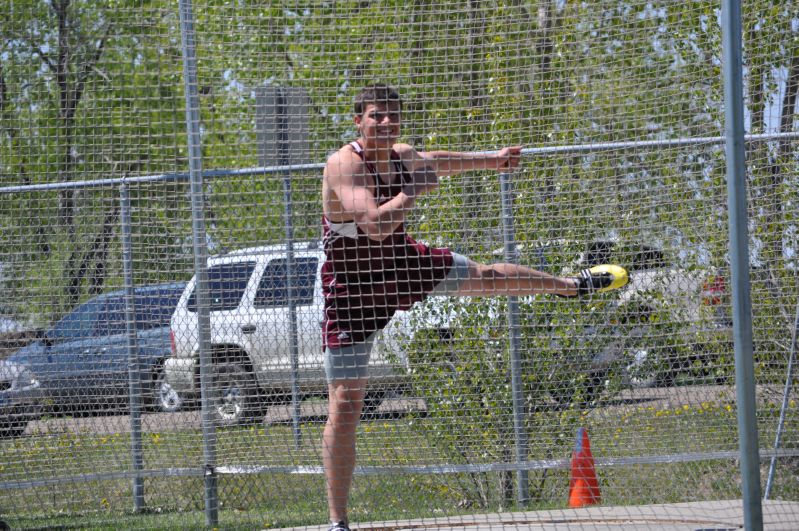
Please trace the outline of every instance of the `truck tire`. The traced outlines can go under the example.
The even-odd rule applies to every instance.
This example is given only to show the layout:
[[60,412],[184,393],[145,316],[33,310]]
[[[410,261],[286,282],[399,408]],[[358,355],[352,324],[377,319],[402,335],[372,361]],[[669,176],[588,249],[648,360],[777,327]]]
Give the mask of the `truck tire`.
[[250,424],[258,421],[259,406],[257,385],[254,376],[240,365],[235,363],[228,363],[213,366],[211,398],[212,415],[216,426],[225,427]]
[[147,398],[147,404],[150,411],[168,413],[179,411],[184,406],[184,398],[167,382],[165,372],[162,366],[157,369],[151,379],[151,386]]
[[593,406],[599,399],[605,387],[604,382],[608,377],[609,371],[605,369],[592,371],[586,374],[584,381],[576,384],[572,382],[561,382],[563,384],[549,390],[549,395],[554,401],[558,408],[567,408],[573,405],[577,405],[581,409],[585,409]]
[[364,397],[362,413],[361,416],[362,420],[366,420],[375,416],[378,409],[386,397],[385,391],[381,390],[376,390],[372,391],[368,391]]

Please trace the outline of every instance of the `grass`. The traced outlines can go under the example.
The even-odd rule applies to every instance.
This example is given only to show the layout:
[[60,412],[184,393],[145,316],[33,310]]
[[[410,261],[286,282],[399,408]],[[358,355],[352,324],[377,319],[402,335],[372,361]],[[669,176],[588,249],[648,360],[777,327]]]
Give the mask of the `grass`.
[[[162,477],[145,479],[146,514],[133,514],[131,480],[94,481],[5,491],[0,499],[0,515],[15,528],[150,529],[204,528],[203,482],[201,477]],[[594,455],[598,458],[737,450],[736,413],[732,404],[706,403],[667,408],[642,405],[599,409],[579,418],[580,424],[588,426]],[[402,474],[358,476],[350,503],[353,520],[368,521],[450,516],[517,509],[503,499],[499,474]],[[251,475],[221,475],[219,481],[220,527],[224,529],[250,529],[313,525],[327,521],[323,477],[309,474],[266,473]],[[736,461],[713,461],[605,467],[599,469],[604,505],[626,505],[740,498],[739,471]],[[0,482],[130,470],[129,437],[124,434],[101,435],[64,433],[0,441]],[[436,420],[411,416],[364,421],[359,438],[359,464],[393,466],[459,462],[458,458],[447,454],[447,446],[431,428]],[[218,464],[266,464],[274,466],[320,466],[321,423],[302,425],[303,445],[295,449],[290,425],[259,426],[218,430]],[[145,469],[198,468],[202,463],[202,440],[199,430],[144,434]],[[530,459],[569,458],[574,435],[562,421],[563,412],[541,412],[536,425],[549,427],[531,435]],[[569,479],[567,470],[530,471],[530,486],[535,499],[527,509],[565,507]],[[799,500],[799,467],[797,459],[780,460],[773,498]],[[772,445],[779,407],[766,404],[761,410],[761,448]],[[799,414],[795,401],[790,408],[785,432],[795,435]],[[460,450],[479,456],[480,447],[461,440]],[[496,461],[492,448],[485,448],[483,462]],[[497,447],[512,446],[512,441],[498,441]]]

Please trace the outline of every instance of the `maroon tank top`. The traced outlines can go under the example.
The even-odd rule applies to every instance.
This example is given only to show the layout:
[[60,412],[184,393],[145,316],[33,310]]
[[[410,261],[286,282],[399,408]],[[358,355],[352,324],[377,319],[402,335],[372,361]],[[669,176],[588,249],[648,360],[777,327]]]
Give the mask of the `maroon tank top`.
[[[409,309],[414,303],[424,300],[437,284],[446,278],[453,263],[452,251],[444,248],[430,248],[406,235],[404,223],[397,227],[394,232],[381,241],[372,240],[352,222],[344,223],[332,223],[323,215],[323,242],[326,259],[321,272],[325,300],[322,326],[323,347],[337,348],[365,341],[370,335],[386,326],[396,311]],[[393,183],[384,183],[372,164],[365,160],[360,144],[353,142],[350,146],[365,162],[374,179],[378,204],[384,204],[401,192],[404,184],[410,182],[411,176],[401,162],[398,154],[392,150],[392,162],[401,178]]]

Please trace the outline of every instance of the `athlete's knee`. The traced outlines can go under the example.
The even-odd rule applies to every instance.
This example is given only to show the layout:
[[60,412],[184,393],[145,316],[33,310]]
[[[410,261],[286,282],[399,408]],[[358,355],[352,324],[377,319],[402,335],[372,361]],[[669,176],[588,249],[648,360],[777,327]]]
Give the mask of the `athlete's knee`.
[[366,382],[361,382],[339,381],[331,384],[329,391],[330,409],[334,412],[340,414],[359,414],[363,404]]
[[505,278],[506,276],[505,272],[503,271],[502,264],[491,264],[489,265],[476,263],[471,268],[470,277],[477,280],[490,282],[499,279]]

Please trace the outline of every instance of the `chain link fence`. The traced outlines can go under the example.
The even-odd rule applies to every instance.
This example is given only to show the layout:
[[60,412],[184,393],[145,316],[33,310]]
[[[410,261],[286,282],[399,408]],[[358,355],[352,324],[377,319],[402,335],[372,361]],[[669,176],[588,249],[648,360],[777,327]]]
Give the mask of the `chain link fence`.
[[[517,262],[562,277],[608,261],[628,268],[631,282],[620,290],[576,300],[551,296],[478,298],[433,297],[395,316],[376,343],[358,438],[358,463],[350,505],[350,519],[396,529],[415,519],[442,518],[451,525],[469,525],[475,515],[487,515],[483,526],[522,525],[536,509],[566,509],[577,430],[587,429],[599,479],[602,509],[619,506],[628,519],[645,518],[649,504],[734,501],[742,498],[724,131],[720,9],[718,2],[391,2],[194,2],[193,11],[160,1],[2,1],[0,35],[0,341],[0,517],[16,527],[314,527],[328,521],[321,441],[328,409],[320,324],[323,318],[321,173],[328,155],[356,137],[352,97],[375,80],[396,85],[403,97],[403,139],[421,151],[492,151],[508,145],[524,145],[521,167],[512,173],[473,172],[442,179],[439,189],[418,202],[406,225],[416,240],[457,251],[481,262]],[[797,113],[799,12],[792,2],[762,0],[743,2],[749,251],[757,421],[764,497],[774,501],[799,502],[795,358],[797,325]],[[796,505],[771,503],[770,521],[790,528]]]

